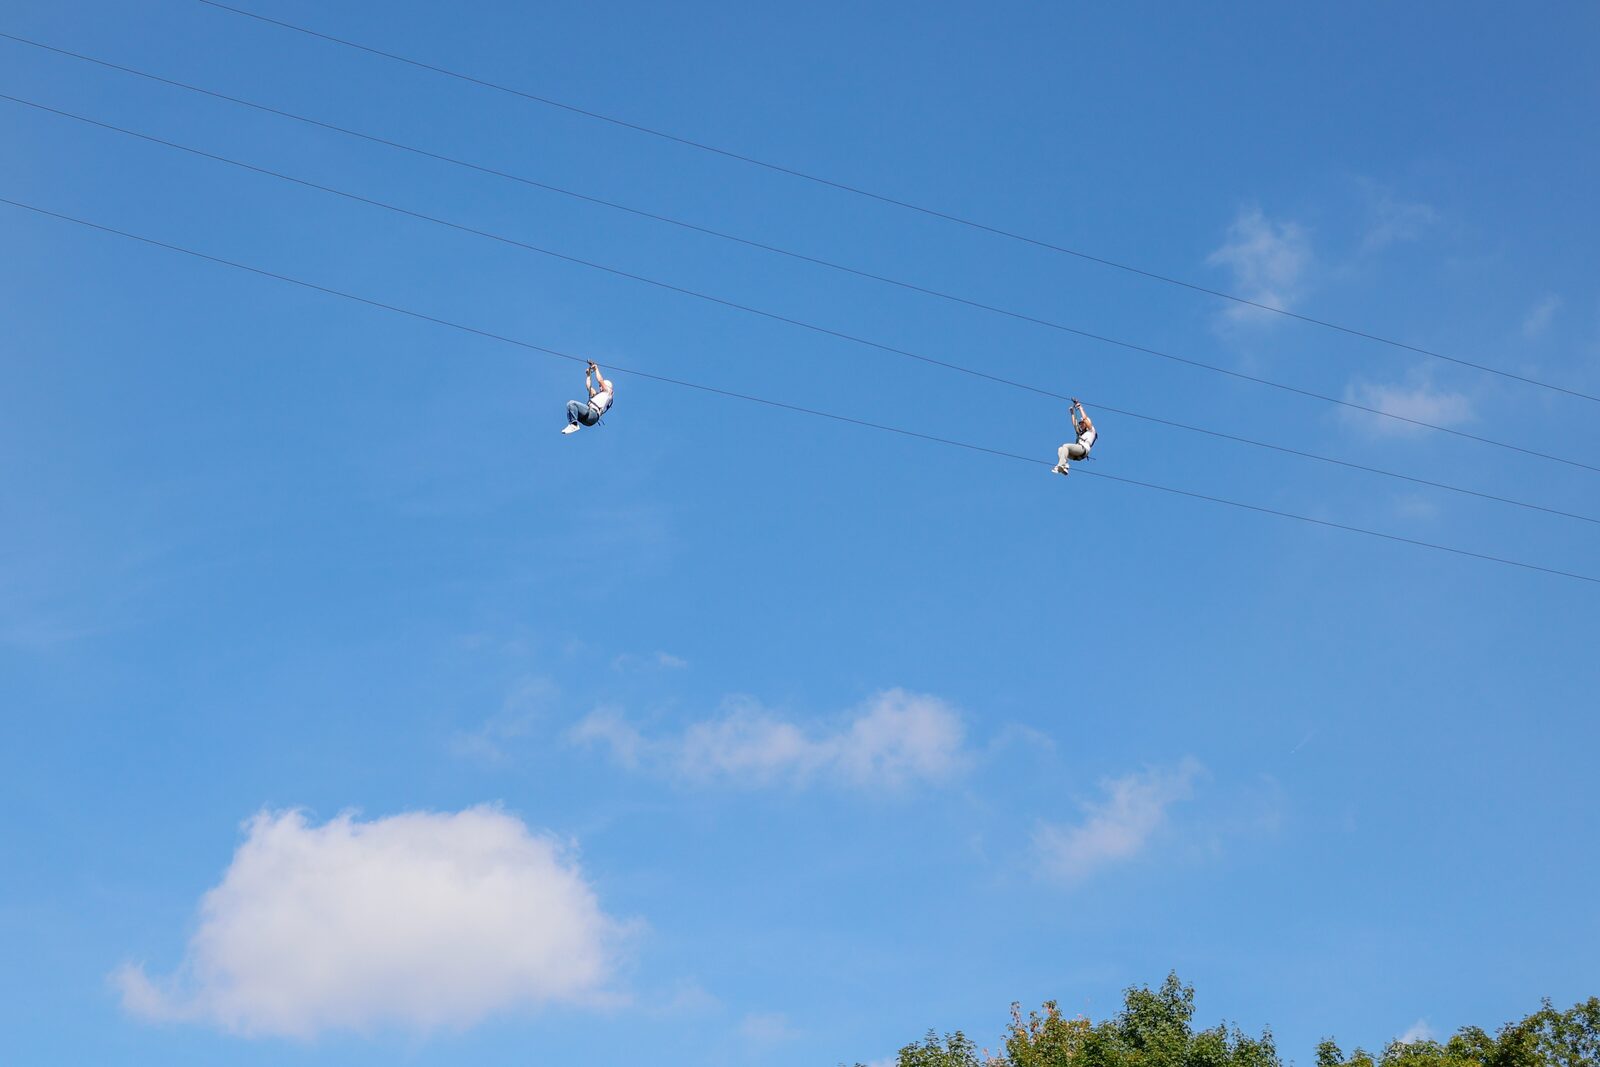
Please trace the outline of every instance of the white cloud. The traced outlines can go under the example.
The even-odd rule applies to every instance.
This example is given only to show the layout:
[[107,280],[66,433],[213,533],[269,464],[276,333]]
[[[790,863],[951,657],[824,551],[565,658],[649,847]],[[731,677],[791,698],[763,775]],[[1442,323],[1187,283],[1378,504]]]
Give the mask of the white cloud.
[[1560,296],[1552,294],[1544,297],[1530,310],[1521,327],[1524,337],[1531,339],[1538,337],[1547,331],[1562,303]]
[[1419,1018],[1404,1032],[1396,1039],[1400,1042],[1408,1044],[1435,1040],[1435,1033],[1426,1020]]
[[[1304,275],[1311,262],[1309,239],[1304,229],[1294,222],[1276,223],[1266,217],[1259,207],[1241,209],[1229,229],[1225,243],[1208,256],[1207,265],[1230,268],[1234,276],[1232,287],[1236,294],[1261,304],[1288,310],[1297,298]],[[1226,313],[1230,319],[1243,320],[1265,318],[1269,313],[1245,305],[1233,304]]]
[[749,701],[736,703],[721,715],[690,724],[679,737],[648,739],[613,711],[596,711],[576,724],[568,734],[570,741],[608,746],[617,762],[629,767],[645,765],[695,783],[724,782],[748,786],[803,785],[822,779],[860,788],[899,787],[915,781],[938,781],[950,777],[965,764],[964,730],[958,713],[935,697],[895,689],[880,693],[827,729],[809,728],[774,714]]
[[1141,852],[1166,820],[1168,807],[1192,796],[1194,782],[1205,772],[1197,760],[1187,757],[1170,770],[1155,768],[1102,782],[1106,796],[1100,803],[1084,804],[1084,820],[1071,826],[1044,824],[1035,831],[1034,843],[1046,868],[1053,876],[1070,883],[1082,881],[1105,867],[1131,858]]
[[[1383,412],[1440,426],[1450,427],[1470,422],[1476,416],[1472,400],[1464,394],[1436,387],[1425,378],[1414,378],[1409,384],[1358,382],[1346,388],[1345,399]],[[1410,435],[1422,432],[1424,427],[1345,408],[1342,414],[1347,421],[1374,436],[1389,437]]]
[[688,777],[700,779],[726,778],[765,784],[784,777],[810,778],[834,758],[838,737],[823,737],[813,740],[796,724],[777,717],[755,706],[740,707],[721,717],[692,724],[674,747],[679,770]]
[[604,1003],[620,926],[601,911],[596,895],[560,845],[501,810],[479,806],[456,813],[413,812],[364,822],[347,815],[313,827],[299,811],[255,815],[221,882],[202,897],[197,930],[174,977],[151,979],[139,965],[126,964],[113,975],[126,1011],[144,1019],[204,1023],[241,1035],[308,1038],[323,1032],[393,1026],[416,1031],[473,1025],[491,1013],[549,1003]]

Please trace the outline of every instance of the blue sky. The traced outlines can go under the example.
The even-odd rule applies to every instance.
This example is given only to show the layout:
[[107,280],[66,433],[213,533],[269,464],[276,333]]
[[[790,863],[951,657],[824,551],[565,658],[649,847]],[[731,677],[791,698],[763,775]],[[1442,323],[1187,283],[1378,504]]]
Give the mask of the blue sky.
[[[572,365],[5,208],[0,213],[0,704],[3,708],[0,1025],[18,1063],[208,1063],[845,1062],[883,1058],[930,1026],[996,1039],[1012,999],[1102,1016],[1126,986],[1176,971],[1199,988],[1201,1019],[1270,1027],[1301,1064],[1322,1035],[1374,1046],[1420,1025],[1440,1034],[1598,992],[1595,587],[713,398],[622,375],[606,427],[562,438],[563,406],[583,388]],[[1595,9],[1570,3],[1515,21],[1493,5],[1340,5],[1336,10],[895,6],[347,4],[276,0],[258,10],[770,160],[1591,393],[1600,391]],[[144,5],[0,3],[1,30],[828,259],[1537,450],[1600,462],[1590,404],[1288,321],[874,204],[175,0]],[[1067,432],[1061,405],[0,102],[0,194],[559,350],[1047,459]],[[1596,473],[1340,414],[1336,408],[697,236],[1,41],[0,91],[1055,391],[1574,512],[1600,513]],[[1600,574],[1593,526],[1107,416],[1092,469],[1567,570]]]

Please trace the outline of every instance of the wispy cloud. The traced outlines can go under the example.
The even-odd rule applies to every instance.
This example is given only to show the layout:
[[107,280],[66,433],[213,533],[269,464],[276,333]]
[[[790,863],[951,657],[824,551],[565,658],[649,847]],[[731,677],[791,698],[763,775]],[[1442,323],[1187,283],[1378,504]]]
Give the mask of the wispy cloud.
[[755,1043],[767,1045],[790,1041],[802,1035],[782,1012],[752,1012],[744,1016],[739,1027],[740,1034],[746,1039]]
[[534,727],[557,696],[557,688],[545,678],[527,677],[517,681],[505,698],[499,711],[490,717],[474,730],[458,732],[450,740],[450,749],[454,755],[496,763],[503,762],[507,757],[507,749],[531,734]]
[[666,670],[685,670],[689,665],[685,659],[664,651],[657,651],[648,655],[639,655],[631,653],[620,653],[613,658],[611,665],[613,670],[621,672],[629,672],[649,669]]
[[[1229,227],[1225,242],[1207,257],[1208,265],[1230,269],[1233,275],[1232,290],[1238,295],[1267,306],[1288,309],[1295,304],[1312,258],[1308,234],[1300,225],[1291,221],[1276,222],[1268,218],[1258,206],[1241,209]],[[1244,305],[1232,304],[1225,314],[1235,322],[1267,319],[1269,313]]]
[[685,979],[677,982],[662,996],[649,1002],[645,1009],[650,1015],[660,1018],[676,1018],[688,1015],[701,1015],[722,1010],[722,1001],[694,980]]
[[1553,293],[1542,298],[1530,311],[1522,323],[1521,331],[1525,338],[1533,339],[1542,335],[1548,330],[1562,304],[1561,298]]
[[1412,520],[1434,520],[1440,515],[1440,508],[1437,500],[1414,493],[1397,493],[1393,498],[1393,507],[1397,516]]
[[1392,245],[1417,240],[1438,221],[1437,211],[1427,203],[1399,201],[1389,191],[1370,187],[1370,221],[1362,240],[1362,251],[1375,252]]
[[638,729],[628,722],[621,712],[613,708],[601,708],[591,712],[567,731],[567,741],[584,747],[599,746],[608,749],[613,759],[622,766],[631,769],[637,768],[646,752],[653,755],[659,748],[658,744],[647,741]]
[[896,788],[915,782],[941,781],[957,773],[967,760],[964,730],[959,714],[938,698],[897,689],[880,693],[846,715],[820,728],[787,719],[747,700],[733,702],[722,714],[692,723],[677,736],[648,738],[616,711],[598,710],[578,722],[568,733],[569,741],[604,746],[621,766],[655,770],[692,783],[755,786],[800,786],[823,780],[858,788]]
[[1436,1036],[1434,1031],[1425,1019],[1419,1018],[1405,1031],[1396,1039],[1400,1042],[1407,1044],[1419,1042],[1434,1041]]
[[1166,820],[1169,807],[1192,796],[1194,784],[1204,773],[1204,767],[1193,758],[1186,758],[1173,768],[1155,768],[1102,782],[1104,799],[1083,805],[1084,819],[1072,825],[1042,824],[1035,832],[1034,845],[1047,872],[1062,881],[1075,884],[1114,864],[1131,859],[1143,851]]
[[[1345,399],[1389,414],[1441,426],[1452,427],[1470,423],[1476,417],[1473,401],[1464,394],[1435,386],[1425,375],[1414,375],[1408,383],[1356,382],[1346,388]],[[1364,412],[1344,409],[1343,416],[1350,424],[1373,436],[1384,437],[1408,436],[1421,432],[1422,427]]]
[[208,1024],[239,1035],[310,1038],[322,1032],[392,1026],[419,1031],[470,1026],[492,1013],[550,1003],[605,1003],[620,925],[606,915],[575,862],[558,843],[496,808],[477,807],[454,813],[413,812],[365,822],[347,815],[315,827],[300,812],[262,813],[253,818],[221,882],[201,898],[199,924],[173,977],[152,980],[140,965],[125,965],[112,976],[126,1011],[144,1019]]

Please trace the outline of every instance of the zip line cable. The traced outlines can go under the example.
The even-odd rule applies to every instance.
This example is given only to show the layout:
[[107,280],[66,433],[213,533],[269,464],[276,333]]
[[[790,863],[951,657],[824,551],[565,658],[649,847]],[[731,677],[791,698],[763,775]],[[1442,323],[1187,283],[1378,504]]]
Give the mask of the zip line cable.
[[[892,279],[857,271],[851,268],[754,242],[746,242],[740,238],[646,212],[636,212],[644,216],[684,226],[705,233],[752,245],[797,258],[904,287],[931,295],[940,296],[976,307],[1043,325],[1093,341],[1154,356],[1209,371],[1284,390],[1314,399],[1351,408],[1371,414],[1404,422],[1424,428],[1455,435],[1501,447],[1508,447],[1537,457],[1571,464],[1600,472],[1600,467],[1592,467],[1587,464],[1512,446],[1467,434],[1420,420],[1347,401],[1340,400],[1317,393],[1239,372],[1226,368],[1087,331],[1056,322],[1049,321],[995,307]],[[605,206],[615,207],[626,212],[636,210],[581,194],[575,193],[529,179],[370,135],[221,93],[147,73],[142,71],[10,34],[0,31],[0,37],[148,79],[167,85],[184,89],[308,124],[457,165],[502,177],[546,190],[558,192]],[[11,96],[14,101],[75,118],[137,137],[145,136],[125,129],[57,110],[33,104]],[[184,146],[157,138],[145,137],[145,139],[224,162],[259,170],[246,164],[190,149]],[[260,171],[287,180],[299,182],[299,180],[269,171]],[[347,195],[334,190],[325,190],[341,195]],[[586,263],[599,269],[609,269]],[[871,346],[872,342],[864,341],[862,342]],[[751,311],[756,314],[763,314],[758,311]],[[718,298],[705,297],[714,300]],[[325,187],[313,186],[320,189]]]
[[[1138,352],[1424,428],[1599,472],[1600,467],[1475,435],[1390,412],[1103,335],[862,270],[562,188],[528,178],[343,127],[0,31],[1,38],[306,124],[563,195],[681,227],[822,266],[1047,327],[1104,344]],[[137,137],[243,167],[250,166],[170,142],[13,97],[9,99]],[[293,181],[297,179],[263,170],[267,174]],[[1140,419],[1134,412],[1119,412]],[[324,190],[346,196],[337,190]]]
[[[1055,399],[1069,400],[1069,396],[947,361],[577,257],[255,165],[0,92],[1,99],[193,155],[504,244],[850,342]],[[1325,456],[1121,409],[1099,401],[1090,401],[1107,412],[1307,458],[1582,521],[1600,522],[1591,517]],[[1257,382],[1374,415],[1378,415],[1523,454],[1600,472],[1600,467],[1444,427],[1291,386],[1135,346],[1127,347]]]
[[[1090,400],[1095,407],[1114,414],[1322,462],[1584,522],[1600,525],[1600,519],[1593,517],[1331,457],[1119,408],[1097,400]],[[1,99],[175,149],[416,218],[562,258],[569,258],[526,244],[307,181],[194,148],[2,93]],[[891,353],[908,356],[1016,388],[1061,400],[1070,400],[1066,395],[977,371],[970,368],[897,349],[884,348]],[[882,348],[877,343],[780,317],[781,321],[814,329],[855,342]],[[735,304],[728,305],[769,317],[769,313]],[[672,287],[676,291],[698,296],[704,295]],[[629,274],[623,276],[665,285]],[[728,303],[715,297],[703,297],[721,303]]]
[[1247,445],[1412,483],[1593,524],[1600,524],[1600,519],[1587,515],[1565,511],[1538,504],[1500,496],[1464,487],[1423,478],[1228,433],[1181,423],[1154,416],[1118,409],[1102,402],[1091,400],[1091,404],[1098,409],[1110,413]]
[[1125,263],[818,175],[515,88],[213,0],[197,0],[205,6],[299,33],[310,37],[609,124],[905,210],[1128,273],[1356,337],[1588,401],[1600,402],[1599,396],[1344,325]]
[[1144,351],[1148,350],[1060,322],[833,261],[571,189],[255,102],[0,31],[0,37],[47,51],[347,136],[506,180],[554,194],[636,216],[813,265],[1099,342]]
[[[586,358],[432,315],[303,280],[1,196],[0,203],[39,215],[226,267],[502,343],[573,362],[587,364]],[[1599,585],[1600,578],[1382,532],[1120,476],[1085,470],[1080,473],[1124,484],[1414,546]],[[1049,468],[1050,461],[884,424],[611,364],[616,371],[648,380],[912,438]]]

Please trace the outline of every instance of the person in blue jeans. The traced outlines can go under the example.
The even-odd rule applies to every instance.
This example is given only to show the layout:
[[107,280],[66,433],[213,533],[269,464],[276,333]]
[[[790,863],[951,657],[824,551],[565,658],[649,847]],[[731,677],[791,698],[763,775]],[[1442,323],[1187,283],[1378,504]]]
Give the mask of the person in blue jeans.
[[598,365],[591,361],[586,368],[585,384],[589,399],[586,401],[570,400],[567,407],[568,424],[560,431],[566,435],[577,432],[582,426],[595,426],[609,409],[614,401],[614,386],[612,381],[604,377]]

